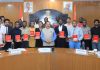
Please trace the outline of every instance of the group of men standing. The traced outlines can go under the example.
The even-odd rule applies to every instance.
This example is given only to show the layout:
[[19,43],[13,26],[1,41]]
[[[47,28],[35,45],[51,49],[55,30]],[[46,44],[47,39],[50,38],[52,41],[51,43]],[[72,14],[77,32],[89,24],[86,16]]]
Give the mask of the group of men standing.
[[37,47],[50,47],[65,48],[69,48],[78,49],[82,48],[91,50],[95,49],[100,50],[99,40],[100,38],[100,28],[99,23],[100,23],[98,19],[94,20],[94,25],[91,29],[87,24],[87,21],[85,20],[81,23],[78,22],[74,20],[73,22],[69,16],[66,20],[68,22],[64,24],[62,19],[60,17],[58,21],[58,26],[54,27],[51,24],[51,23],[47,17],[45,18],[44,19],[44,23],[45,21],[44,25],[42,21],[38,21],[37,23],[33,22],[31,22],[29,27],[27,26],[27,22],[25,21],[22,22],[22,26],[20,26],[20,22],[16,21],[15,23],[15,27],[12,27],[12,24],[11,24],[9,19],[4,19],[4,17],[1,17],[0,20],[0,47],[6,50],[9,48],[20,48]]

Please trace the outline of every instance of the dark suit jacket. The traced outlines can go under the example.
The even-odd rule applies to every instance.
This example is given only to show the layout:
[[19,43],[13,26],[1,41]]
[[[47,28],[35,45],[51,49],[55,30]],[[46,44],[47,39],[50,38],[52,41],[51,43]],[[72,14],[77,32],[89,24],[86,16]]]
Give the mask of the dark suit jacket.
[[[40,39],[36,39],[35,47],[43,47],[43,44],[41,38]],[[38,27],[37,29],[36,27],[35,32],[40,32],[41,34],[41,31]]]
[[55,47],[64,48],[68,47],[67,46],[66,39],[68,35],[68,33],[67,29],[63,24],[62,31],[64,31],[65,35],[66,38],[59,38],[58,33],[59,35],[59,26],[55,28],[55,30],[57,37],[55,43]]
[[13,28],[12,27],[8,27],[8,33],[6,34],[11,35],[12,33]]
[[[68,35],[68,32],[66,27],[63,25],[62,30],[63,31],[65,32],[65,37],[69,36]],[[55,31],[58,36],[59,33],[59,26],[55,28]]]
[[20,35],[21,37],[21,30],[18,28],[13,28],[12,32],[11,35],[12,33],[12,38],[15,43],[15,37],[16,35]]
[[[5,42],[5,46],[3,48],[4,50],[8,50],[6,49],[11,48],[11,42]],[[8,27],[8,33],[5,34],[7,35],[11,35],[12,38],[12,27]]]

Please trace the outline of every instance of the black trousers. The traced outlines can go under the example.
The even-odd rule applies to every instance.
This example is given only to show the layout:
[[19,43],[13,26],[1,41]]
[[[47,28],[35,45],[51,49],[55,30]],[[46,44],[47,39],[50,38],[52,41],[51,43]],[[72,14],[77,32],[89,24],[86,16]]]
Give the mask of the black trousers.
[[4,50],[2,49],[4,48],[0,48],[0,51]]
[[29,48],[29,41],[22,41],[22,45],[21,48]]
[[12,46],[11,42],[6,42],[4,48],[3,46],[3,50],[8,50],[8,48],[13,48],[10,46]]
[[89,50],[93,50],[92,47],[92,41],[90,40],[83,40],[85,44],[84,45],[86,50],[88,46],[89,48]]
[[14,49],[19,48],[21,48],[22,43],[20,42],[14,42]]
[[43,47],[43,43],[41,39],[36,39],[35,47],[37,48],[42,47]]
[[57,38],[55,42],[55,47],[58,48],[67,48],[68,43],[67,43],[65,38]]
[[54,46],[43,46],[43,48],[54,48]]

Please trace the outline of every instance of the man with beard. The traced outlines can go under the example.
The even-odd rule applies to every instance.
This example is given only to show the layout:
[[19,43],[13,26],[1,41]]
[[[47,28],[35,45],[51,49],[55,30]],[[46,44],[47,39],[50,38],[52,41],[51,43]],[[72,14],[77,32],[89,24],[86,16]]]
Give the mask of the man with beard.
[[100,20],[96,19],[94,21],[94,27],[91,28],[92,41],[92,45],[93,49],[96,49],[100,51],[99,41],[100,37],[100,32],[99,21]]
[[91,34],[90,28],[91,27],[87,26],[87,21],[85,20],[83,21],[83,25],[82,29],[84,37],[82,42],[84,42],[85,49],[93,50],[92,49],[91,36]]
[[55,30],[57,37],[56,41],[55,42],[56,45],[55,46],[59,48],[67,48],[66,39],[68,35],[68,32],[66,27],[65,27],[63,22],[61,18],[59,20],[59,26],[56,27]]

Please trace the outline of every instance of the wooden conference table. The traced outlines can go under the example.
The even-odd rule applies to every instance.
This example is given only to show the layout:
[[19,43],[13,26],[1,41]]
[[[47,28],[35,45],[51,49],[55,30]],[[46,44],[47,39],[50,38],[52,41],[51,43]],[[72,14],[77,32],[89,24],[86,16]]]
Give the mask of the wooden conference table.
[[6,52],[2,51],[0,51],[0,53],[3,53],[0,56],[0,70],[100,70],[100,58],[98,58],[94,55],[90,55],[84,56],[75,54],[74,51],[75,50],[63,48],[56,48],[55,47],[54,52],[50,53],[39,53],[37,49],[35,48],[30,48],[32,49],[27,49],[27,51],[22,53],[23,54],[17,55],[10,55]]

